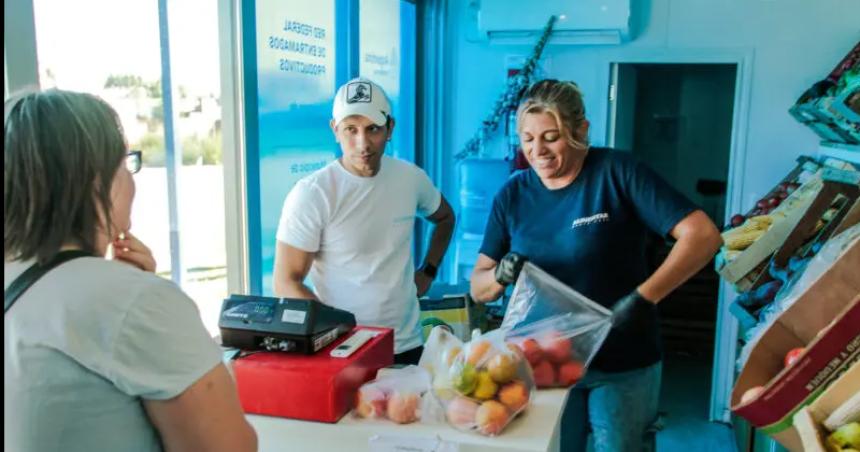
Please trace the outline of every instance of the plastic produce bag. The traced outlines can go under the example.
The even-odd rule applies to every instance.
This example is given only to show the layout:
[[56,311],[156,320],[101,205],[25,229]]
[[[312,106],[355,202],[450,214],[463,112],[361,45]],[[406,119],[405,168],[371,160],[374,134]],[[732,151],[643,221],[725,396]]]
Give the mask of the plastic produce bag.
[[463,343],[454,333],[451,329],[444,326],[437,326],[432,328],[424,345],[424,348],[420,359],[418,365],[429,372],[434,381],[438,378],[443,379],[447,370],[453,361],[453,357],[457,355],[462,351]]
[[453,347],[433,358],[428,355],[427,362],[437,362],[432,391],[443,410],[448,423],[457,429],[477,432],[484,435],[493,436],[500,434],[509,423],[527,407],[535,388],[530,367],[522,354],[505,342],[505,331],[498,330],[482,335],[476,335],[457,352]]
[[792,305],[806,290],[813,283],[837,261],[840,256],[860,238],[860,223],[843,231],[826,242],[815,256],[808,260],[804,268],[799,269],[777,294],[773,302],[762,310],[759,323],[754,327],[749,329],[746,334],[747,342],[742,349],[736,364],[739,369],[743,367],[758,340],[780,315]]
[[532,368],[537,387],[567,387],[577,383],[585,374],[587,368],[611,329],[611,312],[561,282],[531,263],[526,263],[519,276],[501,326],[506,333],[506,339],[520,348]]
[[[449,370],[455,357],[462,352],[463,343],[451,328],[444,326],[437,326],[432,328],[425,343],[418,365],[427,371],[431,378],[431,388],[434,393],[443,394],[449,394],[448,399],[454,395],[449,375]],[[422,413],[422,423],[445,423],[445,407],[437,397],[429,397]]]
[[425,397],[430,387],[430,375],[426,370],[418,366],[409,366],[399,369],[384,369],[380,371],[382,375],[360,387],[357,394],[357,400],[354,412],[357,417],[368,418],[387,419],[400,424],[406,424],[418,421],[422,418],[422,407],[426,404]]

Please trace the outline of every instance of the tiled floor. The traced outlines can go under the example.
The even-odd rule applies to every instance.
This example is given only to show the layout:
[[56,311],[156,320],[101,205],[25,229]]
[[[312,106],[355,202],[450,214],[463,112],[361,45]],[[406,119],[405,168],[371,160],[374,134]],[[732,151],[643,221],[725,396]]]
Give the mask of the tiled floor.
[[[657,433],[657,452],[737,452],[733,433],[728,426],[708,421],[710,394],[711,369],[710,356],[703,355],[699,357],[674,354],[668,351],[664,364],[660,403],[661,421],[663,428]],[[593,450],[591,442],[589,437],[589,451]]]
[[733,433],[727,425],[708,422],[708,415],[710,396],[711,368],[710,357],[696,357],[668,353],[664,365],[660,410],[663,414],[663,430],[657,434],[657,452],[686,452],[690,451],[703,452],[736,452]]

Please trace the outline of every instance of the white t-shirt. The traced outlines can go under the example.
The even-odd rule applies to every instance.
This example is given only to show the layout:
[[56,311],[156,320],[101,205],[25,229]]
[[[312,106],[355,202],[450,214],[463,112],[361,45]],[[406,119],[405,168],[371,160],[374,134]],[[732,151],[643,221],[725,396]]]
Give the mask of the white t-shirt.
[[423,170],[407,162],[383,156],[379,173],[373,177],[360,177],[348,172],[338,160],[299,181],[286,197],[277,234],[278,241],[307,252],[316,253],[310,272],[310,277],[316,294],[323,303],[352,312],[359,324],[389,327],[395,329],[395,352],[400,353],[422,345],[412,252],[412,240],[416,214],[428,217],[440,207],[441,196]]
[[[84,257],[67,262],[48,272],[25,292],[4,316],[4,449],[11,451],[161,451],[160,438],[145,413],[140,399],[169,399],[178,395],[219,363],[223,354],[202,325],[196,305],[171,282],[123,263],[92,257]],[[4,266],[4,287],[8,287],[32,262],[7,262]]]

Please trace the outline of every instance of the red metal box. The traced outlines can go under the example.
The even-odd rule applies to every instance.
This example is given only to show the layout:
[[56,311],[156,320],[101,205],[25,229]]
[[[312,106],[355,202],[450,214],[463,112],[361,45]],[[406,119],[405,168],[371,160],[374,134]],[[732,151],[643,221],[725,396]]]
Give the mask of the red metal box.
[[353,408],[357,391],[362,384],[374,378],[378,369],[393,364],[394,346],[393,329],[359,326],[352,330],[367,329],[381,332],[347,358],[332,358],[328,352],[352,335],[345,335],[314,355],[307,355],[277,352],[260,352],[233,361],[233,369],[242,406],[246,413],[334,423]]

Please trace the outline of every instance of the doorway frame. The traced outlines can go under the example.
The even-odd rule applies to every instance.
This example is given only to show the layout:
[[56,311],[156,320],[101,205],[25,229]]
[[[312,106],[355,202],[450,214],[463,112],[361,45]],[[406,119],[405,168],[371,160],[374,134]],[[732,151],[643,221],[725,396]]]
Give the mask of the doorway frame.
[[[746,162],[748,129],[754,54],[752,48],[720,48],[658,49],[626,49],[623,56],[612,58],[608,61],[607,104],[606,143],[614,142],[614,126],[616,110],[609,96],[614,96],[613,73],[620,64],[736,64],[736,72],[725,209],[723,223],[727,223],[733,212],[742,211]],[[719,287],[716,332],[712,370],[709,421],[731,424],[731,393],[735,378],[739,327],[738,320],[729,312],[729,306],[737,296],[730,284],[721,279]]]

